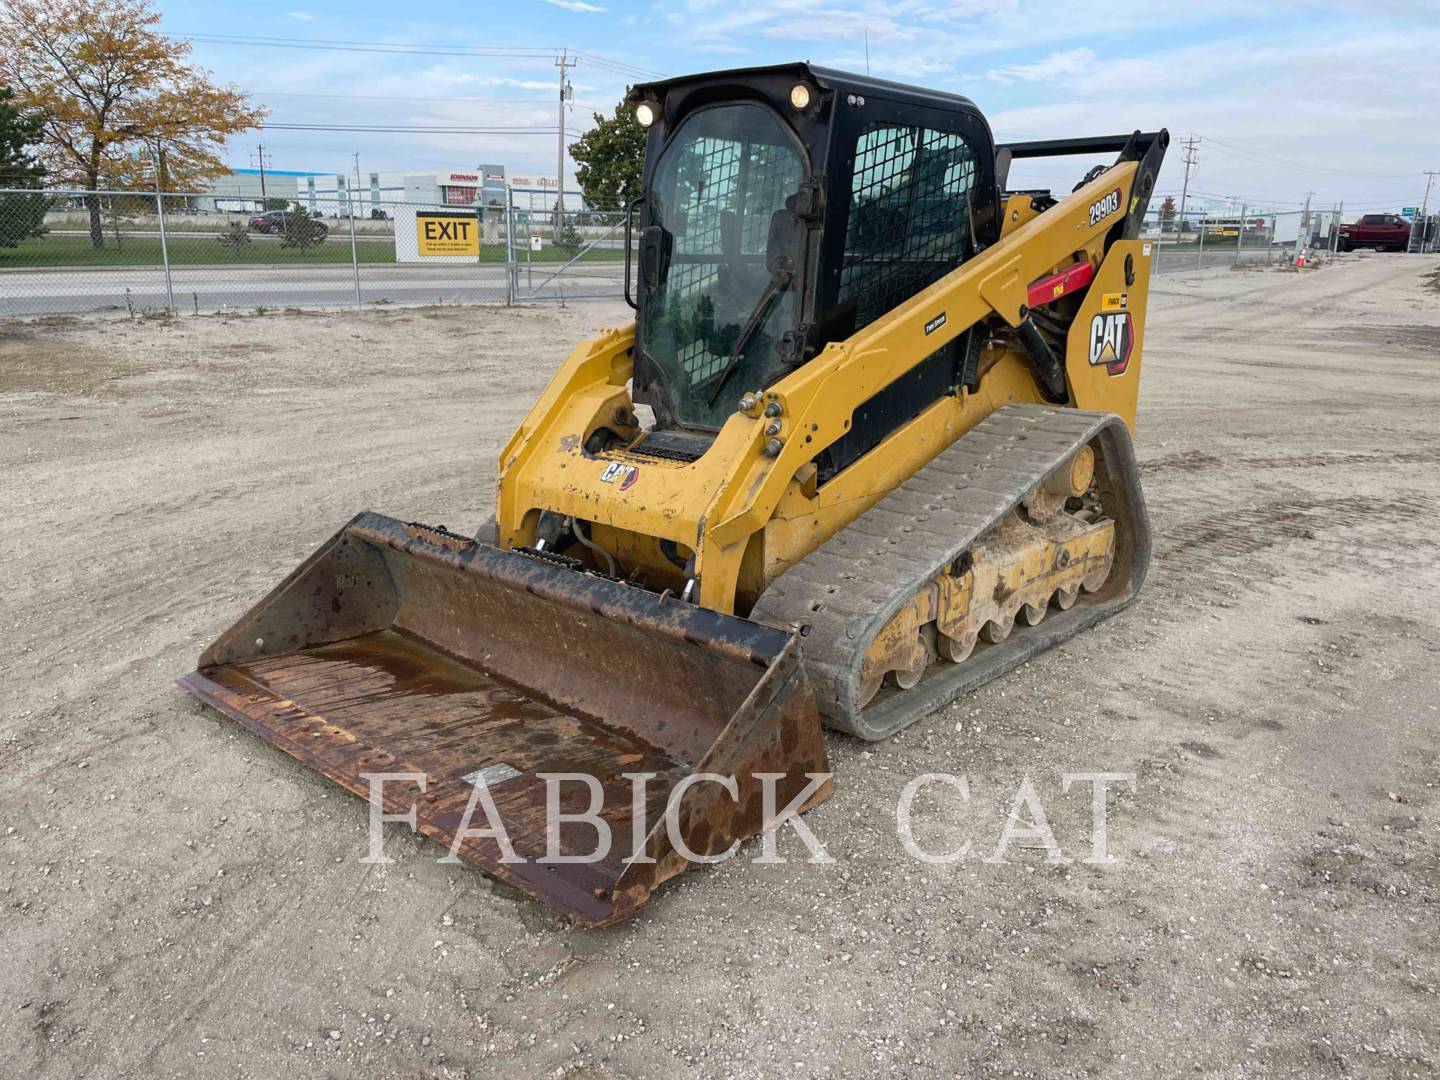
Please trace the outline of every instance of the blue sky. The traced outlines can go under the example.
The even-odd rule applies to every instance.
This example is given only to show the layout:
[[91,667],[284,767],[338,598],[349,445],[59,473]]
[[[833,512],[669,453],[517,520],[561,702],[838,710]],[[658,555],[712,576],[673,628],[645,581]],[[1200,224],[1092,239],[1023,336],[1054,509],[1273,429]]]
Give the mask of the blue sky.
[[[1345,200],[1347,211],[1416,205],[1425,187],[1423,170],[1440,168],[1440,4],[1435,0],[1252,3],[1239,0],[1029,2],[1025,0],[675,0],[664,4],[614,0],[513,0],[503,3],[401,5],[392,0],[221,0],[207,3],[159,1],[167,33],[195,36],[194,59],[270,108],[272,123],[418,127],[555,126],[556,49],[583,51],[571,76],[577,99],[566,128],[584,130],[594,110],[610,110],[637,73],[671,74],[799,59],[865,71],[876,75],[965,93],[987,114],[1000,140],[1098,134],[1160,126],[1202,138],[1191,188],[1207,199],[1298,205],[1310,190],[1320,206]],[[363,169],[425,169],[502,162],[514,171],[554,171],[555,135],[493,135],[272,130],[234,143],[228,157],[233,166],[253,165],[254,144],[263,139],[273,168],[325,171],[345,170],[358,150]],[[1084,163],[1051,161],[1013,179],[1041,186],[1071,183]],[[1181,174],[1178,144],[1169,156],[1159,189],[1179,192]],[[259,47],[222,39],[236,34],[274,39]],[[456,17],[426,16],[449,8]]]

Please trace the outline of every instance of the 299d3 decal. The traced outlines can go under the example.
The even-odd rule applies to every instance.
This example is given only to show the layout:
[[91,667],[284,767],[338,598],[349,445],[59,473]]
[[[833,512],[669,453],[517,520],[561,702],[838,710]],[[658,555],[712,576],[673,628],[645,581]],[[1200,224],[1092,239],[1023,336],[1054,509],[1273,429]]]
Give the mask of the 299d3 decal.
[[1120,207],[1121,192],[1118,188],[1091,204],[1089,208],[1089,223],[1092,227],[1118,211]]

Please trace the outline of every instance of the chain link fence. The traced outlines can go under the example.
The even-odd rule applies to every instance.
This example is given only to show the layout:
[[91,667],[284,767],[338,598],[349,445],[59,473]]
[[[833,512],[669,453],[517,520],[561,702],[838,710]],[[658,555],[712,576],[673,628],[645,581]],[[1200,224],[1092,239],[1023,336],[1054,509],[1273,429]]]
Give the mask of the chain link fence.
[[37,191],[0,189],[0,316],[127,310],[141,312],[472,302],[510,303],[554,299],[620,298],[624,272],[624,214],[465,206],[409,202],[356,202],[357,213],[316,214],[290,202],[281,209],[245,212],[196,208],[212,201],[200,194],[69,190]]
[[[192,193],[0,189],[0,316],[123,310],[142,312],[473,302],[497,303],[622,297],[625,271],[625,213],[580,210],[558,214],[550,200],[533,198],[492,208],[366,199],[352,216],[338,200],[322,216],[291,202],[280,209],[241,212],[210,208],[214,198]],[[1309,257],[1337,248],[1338,210],[1270,212],[1243,207],[1222,213],[1188,209],[1184,215],[1152,205],[1144,235],[1155,242],[1152,272],[1162,275],[1238,264],[1291,264],[1303,248]],[[1412,250],[1435,250],[1440,228],[1433,216],[1416,228]]]
[[1152,207],[1144,234],[1156,242],[1151,273],[1167,274],[1245,264],[1291,265],[1303,250],[1307,259],[1337,250],[1340,214],[1334,210],[1255,212],[1243,207],[1235,213],[1186,213],[1182,222],[1178,213],[1166,215]]

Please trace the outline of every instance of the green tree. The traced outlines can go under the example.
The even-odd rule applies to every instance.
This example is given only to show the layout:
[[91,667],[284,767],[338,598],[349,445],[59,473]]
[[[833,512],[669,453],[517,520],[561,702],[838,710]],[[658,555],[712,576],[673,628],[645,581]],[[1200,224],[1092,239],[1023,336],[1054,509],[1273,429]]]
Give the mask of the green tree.
[[636,120],[630,107],[622,100],[610,118],[594,113],[594,126],[570,146],[570,155],[577,164],[576,178],[587,204],[598,210],[618,211],[641,194],[641,179],[645,146],[645,131]]
[[575,225],[572,218],[568,217],[563,220],[558,229],[555,239],[556,246],[564,251],[566,255],[572,257],[584,247],[584,239]]
[[[44,171],[27,149],[40,140],[43,121],[39,115],[25,115],[14,102],[12,89],[0,85],[0,188],[39,188],[43,181]],[[51,199],[41,194],[7,194],[0,195],[0,247],[15,247],[24,239],[42,235],[45,230],[43,220]]]
[[281,247],[298,247],[302,252],[313,246],[319,245],[325,240],[328,230],[322,223],[306,215],[291,212],[286,214],[282,234]]
[[219,243],[238,255],[246,247],[252,242],[245,222],[235,221],[229,224],[227,229],[218,236]]

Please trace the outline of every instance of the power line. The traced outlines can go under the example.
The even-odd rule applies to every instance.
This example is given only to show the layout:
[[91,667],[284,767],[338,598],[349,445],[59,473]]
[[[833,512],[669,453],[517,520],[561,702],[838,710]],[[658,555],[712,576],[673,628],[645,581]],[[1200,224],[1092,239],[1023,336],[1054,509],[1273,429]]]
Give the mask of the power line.
[[[284,123],[266,122],[258,126],[266,130],[361,132],[390,133],[457,134],[556,135],[557,126],[531,125],[510,126],[506,125],[474,126],[375,125]],[[577,138],[584,133],[567,127],[564,134]]]
[[491,56],[495,57],[548,60],[560,51],[555,48],[534,48],[499,46],[436,46],[402,42],[376,42],[328,39],[310,39],[202,33],[170,34],[170,36],[198,42],[253,47],[306,49],[310,50],[457,56]]
[[[519,59],[550,60],[563,52],[561,48],[539,47],[484,46],[455,45],[442,46],[405,42],[381,42],[340,39],[310,39],[203,33],[180,34],[170,36],[205,43],[234,45],[245,47],[270,47],[391,54],[466,57],[493,57]],[[596,68],[631,78],[665,78],[663,73],[587,51],[569,50],[575,55],[583,58]]]
[[290,92],[259,90],[249,92],[258,97],[286,97],[349,100],[391,101],[400,102],[507,104],[549,104],[549,97],[513,98],[457,97],[421,97],[382,95],[341,94],[306,92]]
[[1389,179],[1414,178],[1417,173],[1387,174],[1329,168],[1296,161],[1283,156],[1266,153],[1235,146],[1212,136],[1205,136],[1205,143],[1223,148],[1220,153],[1249,159],[1259,163],[1268,164],[1293,170],[1350,177],[1359,177]]
[[603,55],[579,50],[570,50],[577,55],[599,65],[632,72],[637,75],[652,78],[663,78],[667,77],[664,73],[607,57]]
[[[538,109],[549,104],[550,98],[492,98],[470,97],[415,97],[380,95],[340,94],[260,91],[250,91],[254,96],[261,99],[279,97],[408,103],[509,105],[533,106]],[[592,101],[576,99],[571,104],[590,110],[603,111],[606,107]]]

